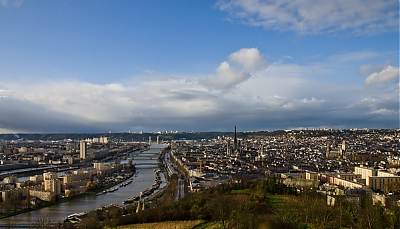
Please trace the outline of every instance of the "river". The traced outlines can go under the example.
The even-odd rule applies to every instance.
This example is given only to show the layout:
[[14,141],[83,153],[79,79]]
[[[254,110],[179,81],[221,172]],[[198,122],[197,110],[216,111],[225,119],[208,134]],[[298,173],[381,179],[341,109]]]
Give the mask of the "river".
[[[117,204],[122,206],[122,201],[130,197],[138,195],[142,191],[151,187],[154,182],[155,178],[154,168],[156,168],[156,165],[136,165],[138,174],[129,185],[119,188],[117,191],[97,196],[93,195],[88,196],[78,199],[54,205],[25,213],[3,219],[0,220],[0,224],[3,225],[8,223],[25,224],[33,223],[41,216],[50,216],[53,222],[62,222],[65,217],[74,213],[87,212],[99,207],[106,206],[110,204]],[[156,163],[158,162],[156,154],[160,152],[167,145],[162,145],[152,144],[150,149],[133,158],[133,162],[138,164],[142,163]],[[165,179],[163,175],[161,177],[163,182],[161,187],[165,186]],[[123,163],[129,161],[129,156],[128,159],[121,162]]]

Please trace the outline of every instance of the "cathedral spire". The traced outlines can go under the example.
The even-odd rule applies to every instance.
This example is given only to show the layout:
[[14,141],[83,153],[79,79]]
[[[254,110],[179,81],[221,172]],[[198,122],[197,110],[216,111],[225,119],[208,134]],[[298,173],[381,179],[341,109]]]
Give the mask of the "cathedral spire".
[[236,126],[235,124],[234,138],[234,152],[237,153],[237,152],[238,148],[237,150],[238,145],[237,138]]

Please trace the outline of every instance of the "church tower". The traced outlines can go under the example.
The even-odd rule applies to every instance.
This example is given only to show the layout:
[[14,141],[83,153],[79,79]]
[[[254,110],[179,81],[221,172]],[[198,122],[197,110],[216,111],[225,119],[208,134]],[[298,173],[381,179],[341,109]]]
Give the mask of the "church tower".
[[226,154],[227,156],[231,156],[231,150],[230,143],[230,139],[227,140],[226,149]]

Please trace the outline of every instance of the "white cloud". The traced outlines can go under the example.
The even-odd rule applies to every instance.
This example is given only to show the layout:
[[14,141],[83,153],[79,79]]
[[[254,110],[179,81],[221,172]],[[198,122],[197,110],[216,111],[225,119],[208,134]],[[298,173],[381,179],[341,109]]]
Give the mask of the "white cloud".
[[372,84],[389,82],[396,79],[398,80],[399,78],[399,69],[398,67],[394,67],[390,65],[386,67],[382,70],[383,71],[373,73],[366,78],[364,83],[367,84]]
[[388,60],[383,64],[377,65],[365,64],[360,66],[358,70],[358,74],[362,75],[369,74],[373,72],[379,72],[386,68],[390,65]]
[[221,63],[219,67],[215,70],[217,74],[208,76],[202,81],[201,81],[203,84],[211,89],[220,90],[226,90],[230,89],[234,87],[240,83],[248,79],[251,75],[237,68],[232,68],[229,63],[225,61],[225,62]]
[[328,1],[306,0],[272,0],[268,1],[254,0],[220,0],[217,4],[220,10],[228,12],[231,19],[237,19],[246,24],[263,27],[267,29],[271,29],[283,31],[288,30],[292,30],[302,34],[317,33],[323,32],[332,33],[340,31],[350,31],[357,34],[372,34],[389,31],[398,31],[398,0],[379,1],[371,0],[332,0]]
[[24,0],[1,0],[1,3],[3,7],[13,6],[14,7],[18,7],[22,4]]
[[295,100],[294,100],[285,104],[284,104],[283,108],[288,109],[292,109],[300,107],[304,108],[306,107],[309,109],[314,108],[317,106],[322,105],[320,104],[327,102],[324,100],[319,100],[313,97],[311,99],[303,98],[305,99]]
[[[362,114],[380,116],[385,117],[390,116],[394,117],[398,124],[399,105],[398,100],[398,89],[391,91],[382,91],[380,88],[368,87],[364,93],[360,96],[364,96],[363,98],[355,99],[350,102],[346,107],[346,109],[357,111],[357,110]],[[393,124],[397,124],[394,121]]]
[[233,53],[229,55],[229,61],[233,63],[237,64],[237,66],[233,66],[227,61],[222,62],[216,70],[216,74],[207,76],[199,82],[204,85],[208,88],[214,90],[229,90],[235,87],[239,84],[247,80],[251,77],[251,73],[258,71],[267,66],[268,64],[263,58],[261,54],[258,49],[254,48],[243,48],[238,51]]
[[251,71],[256,71],[265,66],[268,64],[263,58],[263,57],[257,48],[251,48],[247,49],[243,48],[238,51],[234,53],[232,53],[229,57],[230,62],[234,62],[244,66],[245,69]]
[[369,112],[369,114],[387,115],[391,115],[396,114],[399,112],[397,111],[384,108],[383,108],[381,109],[380,109]]

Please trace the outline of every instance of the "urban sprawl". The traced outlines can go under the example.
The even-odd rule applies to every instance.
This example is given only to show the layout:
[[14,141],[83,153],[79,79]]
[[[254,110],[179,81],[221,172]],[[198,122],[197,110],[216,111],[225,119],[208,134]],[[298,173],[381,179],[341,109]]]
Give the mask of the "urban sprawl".
[[[174,139],[166,133],[154,133],[153,138],[147,136],[141,141],[129,141],[108,137],[106,135],[85,139],[41,140],[18,139],[14,140],[0,140],[0,189],[2,205],[1,212],[9,211],[7,203],[33,205],[43,202],[49,202],[87,192],[94,188],[120,182],[126,182],[134,173],[134,166],[131,160],[127,163],[121,163],[127,152],[146,150],[150,144],[166,144],[168,157],[173,165],[182,172],[181,176],[188,182],[189,190],[195,192],[223,183],[237,181],[237,177],[246,176],[252,177],[273,176],[281,178],[285,184],[296,187],[299,192],[307,188],[312,188],[327,195],[327,204],[334,205],[337,197],[341,196],[353,201],[359,201],[363,197],[385,206],[396,204],[400,205],[400,138],[399,129],[385,129],[381,130],[357,129],[338,130],[330,129],[319,129],[252,132],[236,132],[236,131],[211,138],[186,139],[182,137]],[[160,158],[161,166],[168,170],[171,166]],[[65,176],[59,176],[59,171],[66,171]],[[30,177],[20,181],[19,177]]]

